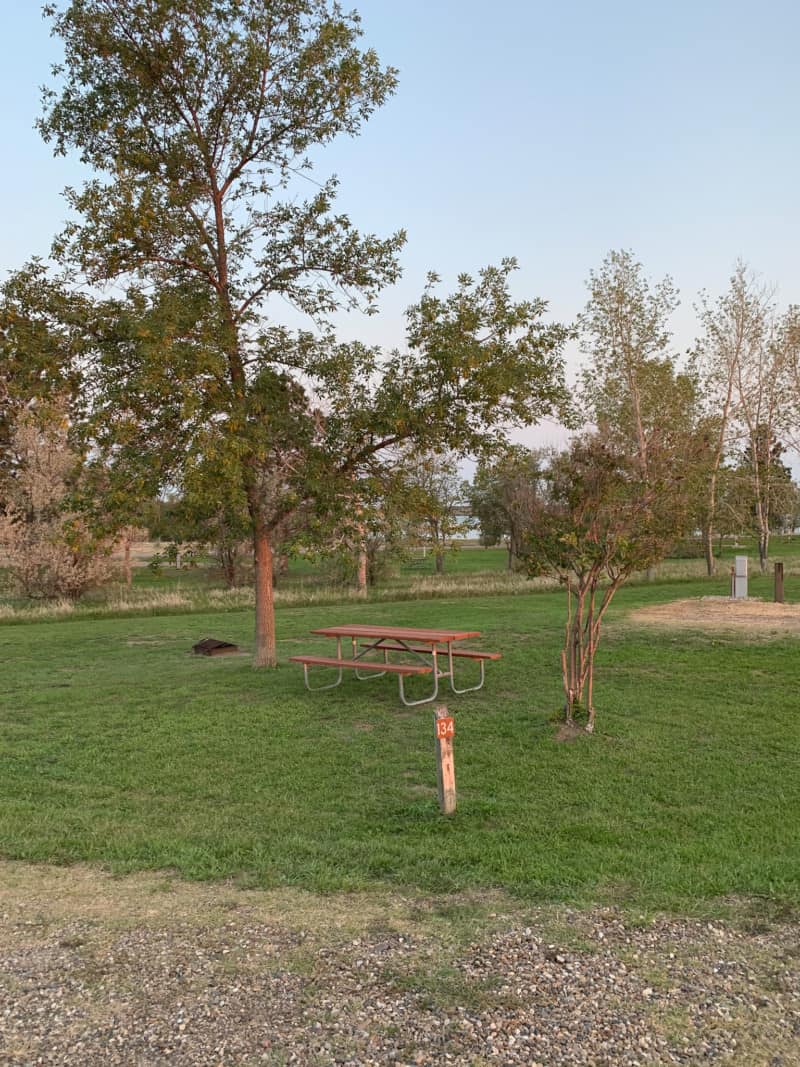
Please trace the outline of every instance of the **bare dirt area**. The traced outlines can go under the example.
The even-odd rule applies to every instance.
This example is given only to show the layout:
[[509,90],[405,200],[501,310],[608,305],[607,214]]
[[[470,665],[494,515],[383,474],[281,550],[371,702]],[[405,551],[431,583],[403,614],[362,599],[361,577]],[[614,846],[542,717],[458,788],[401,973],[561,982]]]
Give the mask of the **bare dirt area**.
[[374,893],[318,897],[295,890],[261,891],[184,883],[159,873],[116,878],[97,870],[3,863],[0,871],[0,1063],[11,1065],[283,1065],[514,1065],[584,1065],[737,1064],[749,1067],[789,1067],[800,1062],[800,921],[762,921],[742,903],[735,922],[628,915],[609,908],[526,907],[498,893],[439,898]]
[[777,603],[751,598],[735,600],[722,596],[704,597],[678,600],[659,605],[645,607],[632,612],[628,617],[631,622],[664,626],[716,630],[745,630],[756,636],[775,634],[800,634],[800,604]]

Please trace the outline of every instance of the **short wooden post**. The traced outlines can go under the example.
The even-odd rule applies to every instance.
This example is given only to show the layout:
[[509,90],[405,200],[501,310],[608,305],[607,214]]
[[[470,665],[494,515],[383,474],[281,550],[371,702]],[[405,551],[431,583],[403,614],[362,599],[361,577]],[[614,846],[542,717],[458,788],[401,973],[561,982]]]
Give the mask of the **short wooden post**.
[[780,603],[784,603],[784,566],[783,562],[775,562],[774,567],[774,601]]
[[452,814],[456,808],[456,791],[453,748],[454,726],[454,720],[448,713],[447,707],[443,705],[434,708],[434,718],[439,806],[442,814]]

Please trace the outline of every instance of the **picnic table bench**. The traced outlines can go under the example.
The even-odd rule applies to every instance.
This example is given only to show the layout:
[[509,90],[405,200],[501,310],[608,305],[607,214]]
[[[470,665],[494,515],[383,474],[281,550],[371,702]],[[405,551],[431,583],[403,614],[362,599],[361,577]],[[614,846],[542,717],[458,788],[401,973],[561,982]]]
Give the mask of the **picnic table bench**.
[[[412,706],[433,701],[438,696],[439,678],[449,678],[451,689],[458,694],[479,689],[485,684],[485,661],[501,659],[501,653],[453,647],[455,642],[481,636],[479,632],[354,624],[316,629],[311,633],[337,639],[337,656],[299,655],[290,657],[290,661],[303,664],[305,688],[315,691],[336,687],[341,683],[344,669],[352,669],[359,680],[394,673],[398,678],[400,697],[405,705]],[[480,679],[477,685],[457,689],[454,683],[454,662],[458,658],[476,661],[480,664]],[[433,674],[433,693],[421,699],[409,700],[405,694],[404,679],[410,676]],[[335,668],[338,673],[335,681],[313,688],[309,682],[309,667]],[[389,660],[389,653],[404,654],[412,662],[394,662]],[[348,657],[343,655],[342,643],[345,638],[350,640],[352,654]],[[372,652],[381,653],[382,660],[368,660],[364,658]]]

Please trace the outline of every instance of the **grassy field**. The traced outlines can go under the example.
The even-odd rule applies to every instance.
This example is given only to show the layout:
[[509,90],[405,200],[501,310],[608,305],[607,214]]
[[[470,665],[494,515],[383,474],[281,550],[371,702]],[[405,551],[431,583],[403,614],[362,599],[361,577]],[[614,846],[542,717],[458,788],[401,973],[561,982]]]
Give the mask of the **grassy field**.
[[[403,709],[393,680],[345,681],[341,688],[319,695],[304,691],[301,670],[286,663],[274,672],[253,672],[248,656],[207,660],[188,653],[195,640],[211,635],[251,646],[252,615],[248,610],[0,625],[0,851],[10,859],[98,862],[116,871],[162,868],[200,879],[232,876],[246,884],[299,886],[321,891],[385,885],[435,891],[502,887],[531,900],[611,901],[686,910],[714,910],[733,897],[762,897],[794,907],[800,902],[800,732],[797,713],[798,640],[755,640],[699,633],[637,629],[626,617],[638,605],[726,591],[726,578],[713,581],[665,581],[633,585],[618,594],[601,650],[597,680],[598,734],[572,743],[557,742],[553,716],[560,703],[559,652],[563,606],[559,592],[280,608],[279,655],[329,646],[307,636],[312,626],[391,618],[398,625],[462,625],[482,631],[484,647],[503,650],[504,660],[489,665],[487,688],[447,702],[456,718],[457,815],[447,821],[437,813],[431,708]],[[789,574],[786,597],[800,599],[800,576]],[[754,578],[751,592],[768,596],[768,579]]]

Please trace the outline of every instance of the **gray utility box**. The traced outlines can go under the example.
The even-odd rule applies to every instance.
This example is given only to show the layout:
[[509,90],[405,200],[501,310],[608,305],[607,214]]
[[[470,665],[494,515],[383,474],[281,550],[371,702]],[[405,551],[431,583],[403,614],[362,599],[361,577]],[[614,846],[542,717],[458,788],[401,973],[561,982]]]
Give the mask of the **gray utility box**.
[[746,599],[748,596],[748,560],[746,556],[735,556],[735,562],[733,588],[733,597],[736,599]]

